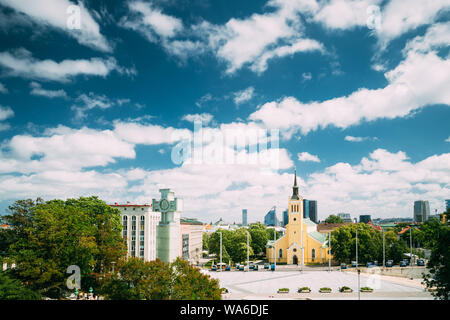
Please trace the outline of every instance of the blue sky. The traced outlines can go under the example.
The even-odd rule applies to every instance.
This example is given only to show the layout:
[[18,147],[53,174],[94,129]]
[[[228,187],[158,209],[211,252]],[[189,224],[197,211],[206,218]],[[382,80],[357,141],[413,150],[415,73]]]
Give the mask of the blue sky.
[[[249,222],[262,221],[266,212],[275,204],[280,216],[291,190],[294,166],[299,177],[300,193],[304,198],[318,200],[319,220],[333,213],[370,214],[374,217],[412,217],[413,200],[429,200],[432,211],[443,211],[445,199],[450,198],[450,120],[449,2],[438,0],[432,2],[389,0],[283,0],[240,2],[199,0],[103,1],[36,0],[0,0],[0,207],[2,211],[16,199],[42,197],[46,199],[97,195],[108,202],[150,203],[161,187],[171,187],[184,201],[184,215],[210,222],[219,219],[240,222],[242,208],[247,208]],[[259,130],[279,130],[279,146],[270,150],[279,164],[268,173],[263,163],[173,163],[170,152],[181,142],[179,135],[192,136],[195,119],[202,118],[205,135],[232,132],[246,136]],[[204,150],[215,150],[218,145],[204,138]]]

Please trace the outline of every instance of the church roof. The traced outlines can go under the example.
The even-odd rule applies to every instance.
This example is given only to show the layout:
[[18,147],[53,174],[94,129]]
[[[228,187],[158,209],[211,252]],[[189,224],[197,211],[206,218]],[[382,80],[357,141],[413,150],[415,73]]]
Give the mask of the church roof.
[[292,200],[299,200],[298,189],[296,175],[296,168],[295,170],[294,184],[293,189],[293,195],[291,197]]
[[313,232],[307,234],[309,235],[313,238],[319,242],[323,244],[323,243],[327,241],[327,237],[326,235],[321,233],[317,231],[313,231]]

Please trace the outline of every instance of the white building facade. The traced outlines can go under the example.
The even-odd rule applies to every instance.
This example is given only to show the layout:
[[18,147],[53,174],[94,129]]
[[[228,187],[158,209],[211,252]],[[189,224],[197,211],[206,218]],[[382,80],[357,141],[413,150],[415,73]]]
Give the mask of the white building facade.
[[137,257],[142,258],[146,261],[156,260],[156,229],[161,219],[161,212],[154,212],[151,205],[147,204],[142,205],[126,204],[122,205],[117,203],[110,206],[120,210],[122,223],[123,227],[122,234],[125,240],[127,247],[127,257]]

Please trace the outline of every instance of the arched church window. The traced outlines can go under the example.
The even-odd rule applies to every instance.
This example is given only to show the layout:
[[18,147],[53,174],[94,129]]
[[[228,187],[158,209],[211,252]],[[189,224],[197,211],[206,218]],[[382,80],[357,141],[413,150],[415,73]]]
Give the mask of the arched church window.
[[282,258],[282,249],[279,249],[279,258]]
[[314,261],[315,258],[315,249],[312,249],[311,252],[311,256]]

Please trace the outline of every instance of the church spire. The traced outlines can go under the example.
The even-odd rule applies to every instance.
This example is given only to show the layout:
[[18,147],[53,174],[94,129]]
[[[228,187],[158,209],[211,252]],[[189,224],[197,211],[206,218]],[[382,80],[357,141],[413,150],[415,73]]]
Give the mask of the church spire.
[[296,167],[295,169],[294,185],[293,188],[293,194],[291,198],[293,200],[299,200],[298,189],[296,175]]

